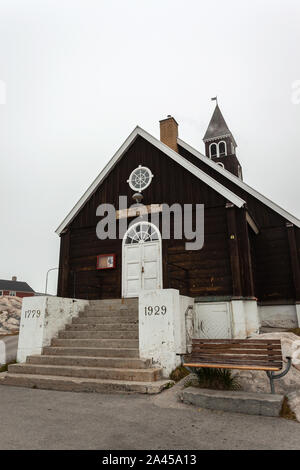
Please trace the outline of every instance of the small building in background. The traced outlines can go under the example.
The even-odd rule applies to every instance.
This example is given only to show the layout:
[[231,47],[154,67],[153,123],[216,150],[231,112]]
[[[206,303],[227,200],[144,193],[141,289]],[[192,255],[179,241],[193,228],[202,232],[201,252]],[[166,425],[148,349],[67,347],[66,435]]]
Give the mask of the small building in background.
[[16,276],[13,276],[11,280],[6,280],[0,279],[0,296],[5,296],[3,295],[20,297],[21,298],[30,296],[34,296],[35,294],[34,290],[25,282],[21,281],[18,281]]

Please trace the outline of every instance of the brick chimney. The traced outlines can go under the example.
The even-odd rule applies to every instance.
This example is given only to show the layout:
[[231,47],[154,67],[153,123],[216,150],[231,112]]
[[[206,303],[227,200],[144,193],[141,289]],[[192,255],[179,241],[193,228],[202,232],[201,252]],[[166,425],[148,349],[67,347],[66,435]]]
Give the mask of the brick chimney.
[[12,281],[16,281],[15,282],[17,281],[17,277],[16,276],[12,276]]
[[169,147],[176,152],[178,152],[177,140],[178,134],[178,124],[174,118],[168,114],[167,118],[160,121],[160,140]]

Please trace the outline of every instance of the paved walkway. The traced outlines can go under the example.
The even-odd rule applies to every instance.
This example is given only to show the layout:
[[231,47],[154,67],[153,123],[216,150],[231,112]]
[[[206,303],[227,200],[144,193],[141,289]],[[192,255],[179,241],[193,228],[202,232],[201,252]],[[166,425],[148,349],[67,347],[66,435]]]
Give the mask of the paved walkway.
[[176,401],[173,389],[156,396],[132,395],[113,395],[61,392],[3,386],[0,389],[0,449],[156,449],[300,449],[300,423],[278,418],[271,418],[210,411],[181,404]]

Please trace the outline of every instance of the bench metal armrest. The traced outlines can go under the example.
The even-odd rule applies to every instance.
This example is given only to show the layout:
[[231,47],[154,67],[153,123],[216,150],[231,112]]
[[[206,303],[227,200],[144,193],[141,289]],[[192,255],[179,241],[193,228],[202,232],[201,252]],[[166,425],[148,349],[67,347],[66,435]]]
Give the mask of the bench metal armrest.
[[267,374],[270,381],[271,393],[275,393],[274,380],[274,379],[278,379],[284,377],[289,371],[291,367],[292,362],[292,358],[289,356],[285,357],[288,361],[285,370],[277,374],[276,374],[272,371],[266,371]]

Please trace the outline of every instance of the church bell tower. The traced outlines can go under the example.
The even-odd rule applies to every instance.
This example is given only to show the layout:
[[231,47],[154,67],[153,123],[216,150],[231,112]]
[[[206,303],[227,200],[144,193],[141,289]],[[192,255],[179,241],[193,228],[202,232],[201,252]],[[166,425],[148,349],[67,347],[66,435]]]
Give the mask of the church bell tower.
[[203,140],[205,145],[205,152],[206,156],[241,179],[242,179],[242,169],[236,154],[236,150],[237,144],[231,132],[228,127],[217,102],[216,101],[216,106]]

